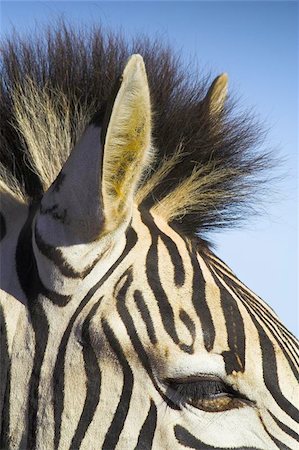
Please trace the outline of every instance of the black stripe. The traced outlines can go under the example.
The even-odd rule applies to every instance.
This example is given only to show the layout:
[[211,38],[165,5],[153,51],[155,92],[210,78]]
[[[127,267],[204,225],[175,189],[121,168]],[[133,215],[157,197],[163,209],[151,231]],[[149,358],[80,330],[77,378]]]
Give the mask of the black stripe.
[[10,417],[10,395],[11,385],[10,362],[8,350],[8,343],[7,330],[5,320],[4,312],[2,307],[0,304],[0,347],[1,367],[0,376],[1,374],[0,399],[1,426],[0,443],[0,448],[4,449],[9,447],[9,443],[8,439],[9,435]]
[[174,430],[175,436],[177,440],[182,446],[198,450],[264,450],[262,449],[258,449],[255,447],[243,447],[245,446],[239,447],[215,447],[204,443],[186,430],[185,428],[179,425],[175,425]]
[[138,441],[135,450],[151,450],[152,448],[153,441],[156,428],[157,420],[157,409],[152,399],[151,398],[150,408],[146,418],[143,424],[140,432],[138,437]]
[[225,286],[219,281],[218,277],[211,272],[213,278],[220,291],[221,304],[225,319],[227,331],[229,351],[223,351],[222,353],[225,363],[225,370],[228,375],[235,371],[245,372],[245,332],[243,319],[238,307],[237,302],[229,292]]
[[[267,428],[264,422],[263,418],[260,413],[259,416],[259,417],[263,427],[266,433],[269,437],[276,445],[280,450],[293,450],[287,446],[280,441],[271,434]],[[272,417],[274,416],[268,411]]]
[[243,297],[242,296],[241,301],[246,303],[253,312],[265,325],[274,339],[275,339],[284,355],[295,378],[299,383],[299,375],[298,368],[295,364],[290,355],[288,349],[297,363],[297,356],[292,353],[288,348],[285,341],[282,342],[279,336],[273,327],[273,323],[258,310],[254,304],[253,306],[250,300]]
[[142,294],[140,290],[135,290],[134,295],[134,299],[136,303],[137,307],[146,326],[147,332],[150,340],[152,344],[156,344],[157,340],[154,327],[149,310],[145,302]]
[[52,301],[56,306],[65,306],[70,301],[71,296],[62,295],[46,288],[43,284],[39,276],[37,265],[32,244],[32,224],[38,205],[34,204],[29,209],[26,221],[20,233],[17,244],[15,257],[16,259],[16,268],[19,281],[22,288],[27,298],[29,303],[35,303],[40,293]]
[[[294,336],[280,321],[275,315],[274,311],[271,313],[265,306],[263,300],[259,298],[257,300],[253,295],[253,293],[240,282],[234,274],[229,272],[228,269],[223,268],[218,264],[215,265],[215,261],[210,259],[212,262],[212,266],[215,270],[225,281],[226,279],[230,280],[229,286],[232,283],[239,294],[241,291],[241,300],[243,300],[244,296],[250,301],[250,304],[255,305],[258,311],[266,316],[275,327],[277,327],[287,341],[283,341],[285,346],[290,344],[295,347],[295,349],[299,350],[299,344],[297,340]],[[280,336],[277,339],[279,340],[283,338]],[[291,353],[293,351],[289,350]],[[274,335],[274,331],[272,334]]]
[[[274,311],[269,311],[266,307],[262,299],[258,298],[258,299],[253,296],[253,293],[247,288],[232,274],[227,274],[227,270],[223,272],[223,268],[218,265],[211,265],[215,270],[229,285],[233,285],[235,292],[237,292],[240,297],[241,302],[247,299],[252,308],[254,308],[256,312],[262,320],[268,324],[268,328],[272,330],[272,335],[280,342],[281,342],[287,351],[296,358],[298,353],[293,353],[299,349],[299,344],[293,334],[288,330],[284,326],[275,315]],[[280,334],[275,330],[279,330]]]
[[0,241],[4,238],[7,232],[6,223],[4,215],[0,212]]
[[[260,342],[260,346],[262,353],[263,376],[265,384],[274,399],[283,411],[285,411],[294,421],[299,422],[299,412],[297,408],[286,399],[282,393],[279,385],[277,368],[275,351],[272,342],[255,316],[252,311],[252,305],[249,306],[242,296],[240,300],[250,316],[258,331]],[[233,289],[236,283],[225,275],[221,276],[230,283]]]
[[[242,304],[246,304],[251,311],[264,323],[275,340],[276,340],[284,355],[296,380],[299,381],[299,374],[298,369],[291,358],[290,354],[296,359],[297,355],[293,355],[293,351],[289,347],[289,343],[293,343],[297,349],[298,344],[294,337],[283,325],[279,320],[266,309],[261,300],[258,302],[254,297],[250,296],[250,292],[236,282],[236,280],[231,278],[226,274],[223,273],[218,267],[212,266],[212,268],[226,283],[235,292]],[[277,332],[275,326],[284,335],[284,339]]]
[[163,325],[167,333],[178,346],[179,344],[179,338],[178,338],[175,326],[173,309],[161,284],[158,269],[157,239],[153,237],[152,243],[148,251],[146,259],[146,270],[147,280],[152,291],[156,299],[159,309]]
[[73,325],[82,310],[95,293],[107,279],[108,279],[115,269],[123,260],[136,244],[137,240],[137,235],[133,228],[129,228],[126,235],[126,245],[122,253],[117,260],[106,273],[101,280],[98,281],[90,290],[83,299],[71,318],[62,338],[58,351],[58,353],[54,369],[53,380],[54,415],[55,426],[54,443],[54,449],[58,449],[61,433],[61,423],[64,399],[64,362],[66,349]]
[[195,341],[196,335],[196,329],[194,321],[191,318],[185,310],[181,309],[180,308],[179,317],[180,319],[183,323],[189,332],[192,339],[192,348],[193,346]]
[[256,318],[247,304],[243,303],[244,306],[251,318],[254,324],[257,329],[259,336],[260,343],[260,347],[262,354],[263,377],[266,386],[272,396],[281,409],[287,413],[294,421],[299,422],[299,412],[297,408],[288,401],[283,395],[280,389],[278,378],[277,366],[276,361],[275,351],[272,343],[265,331]]
[[48,324],[46,316],[42,306],[39,302],[38,298],[40,294],[44,295],[57,305],[64,306],[68,303],[71,297],[58,294],[45,288],[39,277],[36,260],[34,254],[32,244],[32,222],[39,204],[33,204],[29,209],[27,218],[19,236],[16,249],[16,268],[19,281],[28,301],[28,308],[35,337],[35,348],[32,371],[29,383],[28,406],[28,415],[27,450],[35,448],[36,444],[37,421],[38,403],[38,393],[41,369],[48,340]]
[[299,442],[299,436],[295,431],[291,429],[286,425],[280,421],[277,417],[268,410],[268,412],[279,428],[285,433],[291,437],[295,440]]
[[280,450],[291,450],[293,449],[289,447],[284,444],[268,432],[269,437],[270,437],[279,449]]
[[107,432],[102,448],[112,450],[116,447],[128,413],[133,387],[134,380],[132,371],[123,352],[120,344],[106,321],[102,319],[102,324],[103,330],[112,349],[117,357],[122,369],[124,378],[123,379],[123,386],[119,402],[112,421]]
[[203,276],[202,271],[200,267],[195,249],[191,250],[193,251],[189,251],[189,255],[191,260],[193,270],[192,293],[192,303],[196,313],[200,320],[201,325],[204,344],[207,351],[211,351],[213,348],[215,340],[215,329],[210,310],[206,300],[206,283]]
[[126,277],[126,280],[124,284],[117,294],[117,310],[124,324],[133,346],[143,367],[147,373],[151,380],[155,388],[162,398],[167,404],[170,407],[177,410],[181,408],[172,402],[169,398],[165,396],[158,385],[154,375],[152,371],[151,364],[148,356],[139,338],[137,333],[131,316],[126,306],[126,298],[127,292],[132,282],[132,273],[131,268],[128,268],[122,276],[120,280]]
[[[167,235],[163,231],[159,229],[149,211],[141,211],[141,217],[143,222],[148,226],[149,230],[161,239],[165,246],[168,251],[169,255],[171,259],[174,271],[174,280],[175,286],[180,287],[184,285],[185,279],[185,270],[182,258],[177,247],[176,243]],[[180,235],[181,239],[186,242],[183,236]]]
[[71,448],[79,449],[86,432],[93,418],[94,413],[98,404],[100,396],[101,378],[101,374],[96,354],[93,348],[93,345],[91,340],[89,328],[90,322],[96,313],[101,301],[101,299],[94,304],[83,323],[82,328],[82,336],[83,354],[84,364],[87,382],[85,402],[77,428],[72,440]]
[[276,402],[284,412],[288,415],[295,421],[299,423],[299,412],[297,408],[286,399],[282,393],[279,385],[277,368],[275,352],[273,345],[266,333],[259,323],[250,311],[247,305],[244,305],[249,313],[258,331],[260,342],[260,346],[262,353],[263,375],[264,381],[267,388]]
[[38,205],[32,205],[29,210],[27,219],[20,233],[16,249],[16,268],[20,284],[28,299],[28,308],[35,337],[35,348],[32,371],[29,383],[28,408],[28,418],[27,449],[34,449],[36,445],[37,419],[38,403],[38,391],[41,369],[48,338],[48,322],[42,306],[38,301],[38,297],[42,290],[32,246],[32,230],[31,225]]
[[177,287],[183,286],[185,279],[185,270],[182,258],[178,250],[176,243],[168,236],[164,233],[157,227],[156,227],[159,232],[159,236],[163,242],[168,251],[169,255],[171,259],[174,271],[174,282]]
[[36,304],[28,304],[30,313],[32,325],[35,335],[35,348],[32,373],[31,374],[29,385],[28,404],[28,431],[27,450],[36,449],[36,434],[38,430],[37,425],[37,419],[39,395],[39,386],[41,370],[48,339],[49,325],[42,305],[38,303],[36,298]]
[[295,378],[299,383],[299,374],[298,369],[290,355],[291,354],[296,361],[298,355],[294,355],[291,349],[289,349],[288,342],[283,339],[277,332],[275,328],[278,324],[273,324],[272,317],[267,315],[265,316],[263,311],[255,304],[249,296],[242,291],[238,291],[234,290],[242,302],[247,304],[252,311],[266,326],[269,331],[274,339],[276,340],[286,359]]
[[57,306],[62,307],[66,306],[70,301],[72,297],[69,295],[63,295],[48,289],[43,285],[39,277],[38,278],[40,285],[40,293],[44,296],[51,300],[53,304]]
[[61,433],[61,422],[63,409],[64,399],[64,363],[67,344],[75,321],[80,313],[86,305],[97,289],[92,288],[87,295],[82,301],[70,320],[61,340],[54,368],[53,375],[53,392],[54,414],[55,431],[54,432],[54,449],[58,449]]
[[[276,357],[272,342],[259,322],[253,313],[251,304],[250,306],[243,297],[239,297],[250,316],[258,331],[260,342],[260,347],[262,352],[263,374],[265,384],[278,405],[297,422],[299,422],[299,410],[287,400],[283,395],[280,389],[277,370]],[[291,367],[293,364],[287,356],[289,356],[283,351]],[[259,317],[260,315],[255,310],[255,314]],[[234,282],[228,278],[229,281],[231,281],[234,286]],[[259,319],[263,321],[263,317]],[[283,350],[283,346],[279,348]],[[237,293],[238,296],[242,294]]]
[[56,248],[51,245],[46,243],[38,231],[35,225],[35,241],[39,251],[47,258],[55,264],[63,276],[74,279],[78,278],[82,279],[86,277],[100,260],[104,254],[102,252],[83,270],[79,272],[74,269],[66,260],[63,255],[61,250]]
[[193,353],[193,347],[180,342],[176,330],[173,309],[163,288],[159,277],[158,250],[158,238],[161,232],[155,224],[149,212],[143,212],[142,217],[143,222],[148,228],[151,235],[152,242],[148,251],[146,258],[146,274],[148,283],[154,295],[158,305],[162,322],[166,332],[170,336],[174,343],[178,345],[180,349],[187,353]]

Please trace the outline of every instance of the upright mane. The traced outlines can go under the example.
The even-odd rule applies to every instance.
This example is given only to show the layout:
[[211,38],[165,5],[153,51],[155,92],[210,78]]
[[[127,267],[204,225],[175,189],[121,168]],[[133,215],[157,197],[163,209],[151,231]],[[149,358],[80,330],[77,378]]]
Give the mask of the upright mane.
[[103,119],[110,96],[128,58],[132,53],[140,53],[144,58],[149,82],[153,115],[153,142],[155,153],[150,169],[143,178],[136,195],[136,202],[147,208],[152,208],[189,237],[221,227],[230,227],[248,216],[260,187],[266,179],[265,171],[269,166],[269,154],[260,149],[263,135],[257,122],[248,114],[239,114],[234,102],[229,98],[220,114],[212,114],[207,105],[209,77],[198,78],[184,66],[177,55],[168,47],[144,38],[129,42],[119,35],[106,32],[100,28],[93,28],[90,32],[77,30],[63,23],[53,29],[49,29],[42,35],[23,38],[16,35],[1,42],[1,133],[0,137],[1,165],[1,190],[8,190],[21,201],[28,202],[40,197],[55,179],[82,131],[90,121]]

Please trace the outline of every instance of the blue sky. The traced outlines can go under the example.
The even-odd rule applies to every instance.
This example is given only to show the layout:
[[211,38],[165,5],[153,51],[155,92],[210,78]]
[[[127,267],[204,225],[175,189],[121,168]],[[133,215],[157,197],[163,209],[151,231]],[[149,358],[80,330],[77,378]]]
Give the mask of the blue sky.
[[101,23],[110,28],[121,29],[128,36],[145,33],[151,36],[158,36],[180,51],[187,64],[190,60],[196,63],[200,71],[210,71],[216,75],[224,71],[229,74],[230,88],[240,99],[241,105],[254,108],[269,128],[267,146],[272,147],[286,159],[283,168],[285,177],[269,194],[262,217],[253,218],[240,230],[225,231],[212,236],[217,245],[217,254],[234,270],[241,280],[271,305],[291,331],[298,334],[298,222],[297,161],[298,88],[297,84],[298,76],[297,60],[298,56],[298,3],[283,1],[247,2],[182,2],[165,1],[161,2],[92,2],[11,2],[1,2],[1,34],[9,33],[13,25],[21,33],[28,31],[35,24],[44,25],[63,14],[66,19],[77,24]]

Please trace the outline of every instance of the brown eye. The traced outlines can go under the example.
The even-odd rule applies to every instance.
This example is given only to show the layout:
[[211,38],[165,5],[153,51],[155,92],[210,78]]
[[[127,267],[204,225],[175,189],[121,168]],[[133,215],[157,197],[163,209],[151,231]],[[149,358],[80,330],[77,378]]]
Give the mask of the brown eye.
[[236,398],[232,398],[231,396],[223,394],[224,395],[209,398],[205,399],[189,399],[188,403],[197,408],[210,412],[216,412],[225,411],[230,409],[237,408],[244,406],[244,402],[240,399]]
[[208,412],[220,412],[243,406],[250,401],[220,379],[215,377],[199,376],[180,379],[168,379],[167,383],[169,387],[167,392],[172,401],[182,406],[188,404]]

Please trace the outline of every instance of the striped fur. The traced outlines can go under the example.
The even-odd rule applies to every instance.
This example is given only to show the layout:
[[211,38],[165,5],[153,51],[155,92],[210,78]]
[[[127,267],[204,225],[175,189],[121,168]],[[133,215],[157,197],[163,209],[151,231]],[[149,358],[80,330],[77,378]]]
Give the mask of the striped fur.
[[[14,320],[17,324],[8,360],[6,390],[4,394],[2,448],[87,448],[193,448],[202,449],[213,448],[296,449],[298,444],[298,411],[295,406],[298,401],[298,344],[265,303],[245,287],[221,260],[205,249],[201,250],[171,229],[164,221],[145,212],[135,210],[132,223],[109,262],[109,269],[99,276],[101,261],[85,279],[78,279],[78,288],[66,305],[52,294],[43,292],[44,286],[29,294],[30,286],[26,286],[29,273],[23,273],[25,267],[35,267],[34,259],[39,259],[39,251],[34,256],[25,238],[32,226],[31,219],[26,223],[17,243],[17,266],[21,287],[30,300],[27,304],[14,305]],[[189,406],[178,406],[176,396],[167,385],[168,378],[180,378],[199,374],[211,374],[220,377],[251,401],[222,413],[209,412]],[[11,340],[8,309],[4,307],[4,343]],[[24,261],[24,244],[27,249]]]

